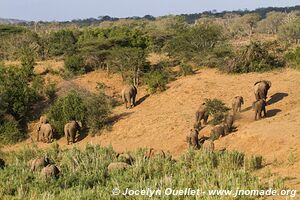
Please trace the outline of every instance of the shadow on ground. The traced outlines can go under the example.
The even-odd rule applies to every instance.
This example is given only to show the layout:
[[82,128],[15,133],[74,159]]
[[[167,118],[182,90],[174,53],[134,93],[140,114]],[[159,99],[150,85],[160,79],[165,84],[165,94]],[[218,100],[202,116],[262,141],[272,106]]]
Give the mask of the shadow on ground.
[[144,96],[137,101],[136,104],[137,105],[141,104],[141,103],[147,99],[150,95],[148,94]]
[[269,106],[270,105],[280,101],[285,97],[289,95],[286,93],[276,93],[271,96],[269,101],[267,102]]

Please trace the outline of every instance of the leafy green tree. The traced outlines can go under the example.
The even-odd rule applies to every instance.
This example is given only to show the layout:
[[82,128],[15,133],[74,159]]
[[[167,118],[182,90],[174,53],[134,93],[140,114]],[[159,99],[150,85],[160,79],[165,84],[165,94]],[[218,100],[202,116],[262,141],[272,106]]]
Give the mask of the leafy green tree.
[[281,12],[277,12],[273,11],[268,13],[267,14],[266,18],[260,21],[259,21],[257,26],[258,30],[263,33],[273,34],[277,34],[279,28],[283,23],[286,16],[286,14]]
[[234,27],[235,33],[236,35],[247,36],[251,37],[253,33],[254,29],[255,29],[257,24],[260,19],[260,15],[256,13],[249,13],[251,14],[246,14],[241,17],[237,20],[235,22]]
[[73,55],[71,54],[74,54],[76,50],[76,44],[77,40],[73,32],[74,31],[62,29],[56,32],[51,32],[48,41],[48,47],[50,56]]
[[64,60],[64,67],[70,72],[74,74],[83,74],[85,71],[85,66],[83,58],[79,55],[73,55],[71,56],[67,56]]
[[141,49],[137,48],[129,48],[125,47],[127,48],[116,48],[111,51],[108,62],[108,66],[111,66],[114,71],[119,72],[120,72],[124,81],[128,81],[133,83],[135,84],[139,84],[140,80],[139,80],[141,75],[144,71],[147,65],[145,52]]
[[216,47],[223,43],[224,43],[225,38],[224,38],[221,26],[216,25],[212,24],[199,24],[195,26],[188,29],[185,33],[181,33],[174,37],[169,41],[167,42],[165,48],[164,46],[164,51],[168,52],[171,56],[176,57],[182,60],[203,60],[207,58],[211,54],[212,54]]
[[291,19],[286,21],[283,25],[279,27],[279,33],[278,33],[280,38],[290,43],[294,43],[296,44],[300,43],[300,16],[295,16],[295,17]]

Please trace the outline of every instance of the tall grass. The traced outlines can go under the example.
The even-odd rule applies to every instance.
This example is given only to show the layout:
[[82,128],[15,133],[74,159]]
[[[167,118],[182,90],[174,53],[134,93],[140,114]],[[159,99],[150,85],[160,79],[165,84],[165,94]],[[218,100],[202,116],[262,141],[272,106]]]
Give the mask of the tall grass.
[[[115,199],[125,199],[125,196],[112,196],[112,188],[118,188],[122,191],[127,188],[134,189],[144,189],[148,188],[165,190],[167,188],[182,189],[187,188],[200,189],[203,191],[211,189],[263,189],[264,187],[257,177],[250,174],[251,170],[246,165],[244,154],[236,152],[216,152],[212,153],[201,151],[190,150],[175,161],[168,155],[166,159],[160,158],[156,158],[148,160],[144,160],[144,148],[131,153],[135,160],[134,164],[124,171],[115,171],[111,173],[107,173],[107,166],[112,162],[117,161],[114,151],[110,146],[105,148],[98,146],[87,145],[83,152],[75,148],[68,150],[60,150],[57,144],[50,149],[46,151],[35,148],[29,149],[25,149],[19,152],[6,155],[8,166],[0,171],[0,199]],[[48,154],[51,162],[56,164],[60,168],[61,172],[59,179],[46,179],[41,176],[39,172],[31,172],[27,164],[30,159]],[[185,199],[188,197],[178,196],[154,196],[153,199]],[[228,199],[228,197],[219,197],[199,196],[199,199]],[[134,199],[145,199],[145,196],[135,196]],[[250,197],[240,197],[240,199],[250,199]],[[191,200],[196,197],[190,197]]]

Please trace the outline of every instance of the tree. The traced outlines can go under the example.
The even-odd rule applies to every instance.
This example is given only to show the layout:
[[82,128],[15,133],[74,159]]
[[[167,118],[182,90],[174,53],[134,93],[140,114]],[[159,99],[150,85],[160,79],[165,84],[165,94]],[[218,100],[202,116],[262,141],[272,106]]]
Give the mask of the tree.
[[257,22],[258,22],[260,18],[259,14],[255,13],[249,13],[251,14],[246,14],[243,16],[239,18],[240,19],[236,21],[234,27],[236,34],[243,35],[241,36],[245,35],[251,37],[253,33],[255,26],[256,28]]
[[140,81],[139,81],[141,73],[143,72],[146,65],[147,65],[145,53],[142,49],[138,48],[130,48],[127,47],[123,48],[116,48],[112,50],[107,62],[108,67],[109,66],[116,71],[121,73],[122,77],[124,81],[128,81],[138,85]]
[[259,22],[258,23],[258,28],[261,32],[265,32],[269,34],[277,34],[278,30],[280,26],[281,25],[282,25],[284,20],[286,16],[286,14],[281,12],[273,12],[275,11],[267,13],[267,17]]
[[279,37],[284,40],[289,42],[290,43],[296,43],[296,44],[300,43],[300,17],[298,16],[290,20],[286,21],[286,23],[280,26],[279,29]]
[[72,55],[75,52],[76,48],[76,44],[77,40],[72,30],[66,30],[62,29],[64,30],[58,30],[60,31],[50,33],[49,39],[48,40],[48,44],[49,52],[50,56]]

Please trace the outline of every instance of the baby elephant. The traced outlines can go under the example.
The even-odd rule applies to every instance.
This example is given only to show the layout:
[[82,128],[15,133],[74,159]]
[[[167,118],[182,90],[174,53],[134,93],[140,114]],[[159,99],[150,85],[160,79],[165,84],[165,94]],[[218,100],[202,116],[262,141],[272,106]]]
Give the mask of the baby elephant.
[[234,121],[234,116],[230,114],[226,116],[225,119],[225,123],[227,124],[229,132],[233,131],[232,130],[233,125]]
[[[266,117],[266,103],[265,99],[261,99],[255,102],[253,102],[252,107],[255,112],[255,116],[254,119],[257,120],[262,118],[263,117]],[[264,115],[262,116],[262,112]]]
[[60,171],[57,166],[53,165],[54,164],[50,164],[48,165],[42,169],[41,174],[46,177],[58,178],[58,176],[60,172]]
[[130,165],[128,163],[122,162],[113,162],[115,163],[110,163],[108,166],[108,172],[123,170],[127,169]]
[[128,108],[127,105],[128,102],[129,104],[129,108],[131,108],[135,106],[136,105],[135,100],[137,93],[137,88],[133,85],[128,86],[124,87],[121,94],[123,102],[125,103],[125,107]]
[[149,159],[157,157],[164,158],[166,158],[166,156],[163,150],[155,150],[154,148],[150,148],[146,153],[145,151],[144,157],[145,159]]
[[49,164],[49,160],[48,157],[44,157],[40,158],[37,158],[29,161],[28,163],[30,166],[31,171],[35,171],[42,168],[47,166]]
[[233,113],[241,112],[241,105],[245,104],[244,103],[244,100],[242,96],[236,96],[232,101],[232,105]]
[[198,134],[199,136],[199,133],[197,129],[191,129],[189,134],[187,135],[186,140],[188,144],[189,148],[199,149],[200,148]]
[[202,145],[202,149],[208,152],[213,152],[215,148],[214,142],[213,141],[209,139],[210,140],[205,140],[203,144]]
[[226,135],[230,132],[229,128],[227,124],[223,122],[223,123],[220,124],[215,126],[212,130],[211,135],[213,135],[213,134],[217,136],[217,138],[222,137]]
[[[81,122],[73,120],[73,121],[68,122],[70,123],[65,124],[64,128],[64,132],[67,140],[67,144],[74,143],[75,143],[75,139],[77,131],[79,131],[82,126]],[[70,140],[71,138],[71,142]]]
[[128,163],[126,164],[132,165],[134,162],[134,160],[132,156],[128,153],[120,153],[122,154],[117,154],[116,156],[118,160],[118,161]]

